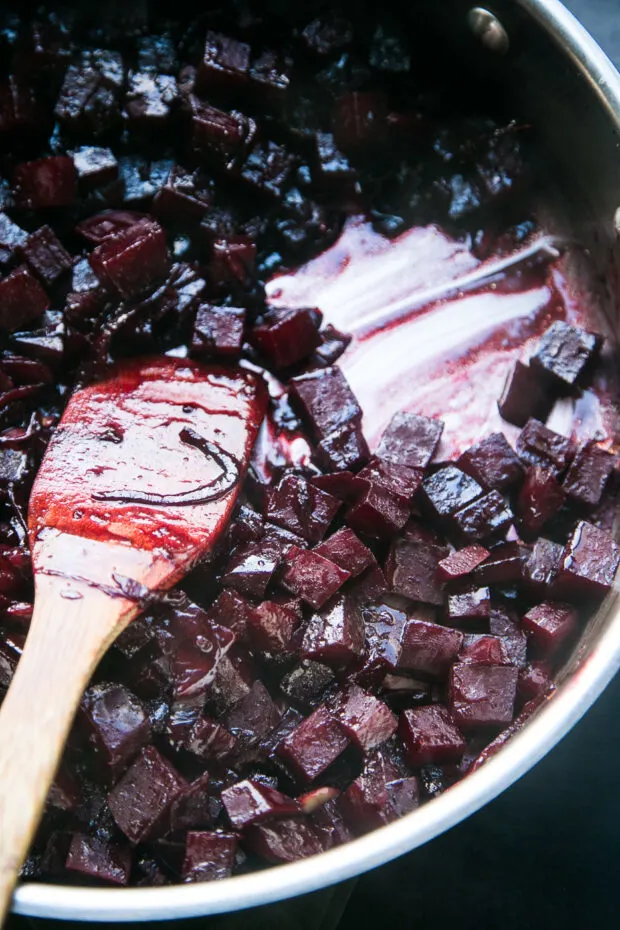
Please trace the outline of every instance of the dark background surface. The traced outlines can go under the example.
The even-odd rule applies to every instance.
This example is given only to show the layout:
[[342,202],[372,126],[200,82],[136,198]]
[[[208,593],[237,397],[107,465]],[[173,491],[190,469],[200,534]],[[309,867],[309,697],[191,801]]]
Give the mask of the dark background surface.
[[[620,917],[620,677],[614,681],[587,716],[544,761],[492,804],[434,842],[345,886],[272,907],[262,908],[227,917],[147,925],[172,930],[325,930],[358,930],[373,926],[443,930],[560,930],[618,930]],[[620,0],[566,0],[568,5],[620,67]],[[6,930],[60,930],[60,923],[12,917]]]

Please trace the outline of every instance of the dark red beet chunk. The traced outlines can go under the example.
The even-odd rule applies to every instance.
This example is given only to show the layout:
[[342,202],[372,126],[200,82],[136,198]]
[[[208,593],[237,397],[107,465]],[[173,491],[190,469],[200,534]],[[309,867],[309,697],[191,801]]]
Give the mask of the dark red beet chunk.
[[262,598],[281,561],[283,552],[281,544],[274,540],[264,539],[257,542],[251,542],[235,551],[227,565],[221,582],[226,586],[235,588],[241,593],[251,597]]
[[259,681],[255,681],[246,695],[234,705],[225,718],[227,728],[232,732],[245,748],[253,746],[268,736],[277,726],[280,720],[281,714],[264,685]]
[[266,824],[260,824],[250,827],[245,833],[245,843],[254,853],[271,863],[292,862],[302,858],[318,854],[324,850],[318,833],[308,819],[299,817],[297,818],[285,818]]
[[22,163],[15,169],[13,181],[16,200],[19,206],[28,209],[41,209],[71,206],[75,201],[77,194],[77,179],[73,159],[65,154]]
[[509,584],[520,581],[522,577],[524,557],[529,553],[523,546],[513,542],[507,542],[493,548],[488,557],[476,570],[474,574],[474,580],[481,585],[497,584]]
[[137,225],[147,224],[151,221],[145,214],[127,210],[110,210],[88,218],[77,225],[76,231],[88,241],[95,244],[100,244],[109,237],[121,234]]
[[168,219],[173,222],[177,221],[198,222],[208,210],[212,200],[212,194],[209,189],[207,181],[197,172],[191,172],[175,164],[171,169],[165,184],[155,195],[152,207],[158,217]]
[[0,282],[0,329],[11,332],[24,328],[41,317],[45,310],[49,309],[50,301],[47,294],[25,266],[20,266]]
[[351,529],[343,528],[315,547],[314,552],[329,560],[348,572],[351,577],[357,577],[366,569],[376,564],[375,557],[368,547],[363,543]]
[[249,236],[237,235],[222,239],[215,239],[211,245],[211,258],[208,268],[209,279],[212,284],[219,292],[227,291],[230,286],[247,286],[254,277],[256,254],[256,246],[254,242]]
[[439,705],[434,705],[404,711],[400,716],[399,733],[404,746],[406,760],[409,766],[414,769],[430,763],[442,764],[460,761],[466,747],[466,741],[447,708]]
[[612,473],[616,463],[616,456],[602,449],[593,443],[588,443],[578,451],[569,468],[562,484],[564,490],[570,499],[589,507],[593,507],[599,504],[606,484]]
[[204,53],[196,77],[196,87],[199,92],[207,92],[213,88],[224,88],[230,91],[237,90],[247,84],[250,64],[251,52],[250,46],[227,36],[209,30],[206,36]]
[[447,557],[438,563],[438,577],[440,581],[445,582],[456,581],[470,574],[482,563],[486,560],[489,555],[489,550],[479,545],[472,545],[453,552]]
[[374,481],[346,513],[346,521],[353,529],[370,537],[379,538],[391,537],[405,526],[410,513],[410,508],[408,504],[401,496],[397,496],[392,493],[382,484]]
[[525,668],[520,670],[517,688],[518,697],[522,703],[535,699],[548,692],[552,685],[551,671],[548,665],[545,661],[535,661]]
[[68,871],[78,873],[99,881],[125,886],[129,884],[131,868],[131,852],[128,847],[91,836],[75,832],[72,836],[65,866]]
[[512,665],[521,668],[526,665],[527,645],[527,637],[520,625],[518,616],[506,608],[496,605],[492,607],[489,625],[490,634],[501,638]]
[[522,620],[523,628],[529,633],[532,640],[539,653],[546,655],[554,651],[568,639],[576,628],[577,618],[577,611],[569,605],[558,602],[546,601],[530,609],[524,616]]
[[31,269],[46,286],[51,286],[66,272],[72,267],[73,261],[72,257],[64,248],[53,231],[49,226],[43,226],[35,232],[30,234],[21,249],[23,256]]
[[563,321],[555,321],[540,339],[536,351],[530,361],[531,366],[538,369],[546,375],[561,389],[565,391],[572,389],[580,380],[598,354],[603,341],[600,336],[570,325]]
[[460,664],[452,667],[449,683],[450,691],[450,708],[458,726],[466,731],[489,727],[504,727],[513,721],[518,670],[514,667]]
[[399,669],[411,670],[417,673],[434,677],[445,675],[459,653],[463,642],[463,634],[456,630],[418,619],[410,619],[404,628],[400,653],[397,664]]
[[238,742],[236,737],[213,719],[208,717],[201,716],[193,725],[184,746],[189,752],[207,762],[216,761],[223,762],[232,756],[235,752]]
[[278,485],[267,492],[266,515],[268,520],[302,537],[311,543],[318,543],[323,537],[340,506],[340,501],[311,484],[304,479],[293,475],[288,475],[281,480]]
[[516,446],[517,452],[521,459],[529,465],[543,467],[553,471],[557,474],[563,472],[574,455],[575,449],[571,440],[551,430],[536,419],[530,419],[519,435]]
[[93,686],[86,692],[81,704],[81,716],[88,729],[89,741],[95,751],[113,772],[123,771],[128,763],[150,739],[151,735],[147,716],[141,703],[128,689],[119,684],[102,683]]
[[538,420],[546,420],[550,413],[555,399],[545,380],[537,371],[522,363],[518,360],[508,375],[498,404],[499,412],[504,419],[511,423],[521,427],[532,417]]
[[206,613],[206,621],[229,629],[240,638],[244,638],[247,634],[249,618],[255,607],[236,591],[224,589],[218,595],[214,602]]
[[241,155],[247,143],[254,137],[256,130],[254,122],[240,113],[223,111],[206,103],[191,95],[190,100],[192,116],[192,139],[194,147],[197,151],[219,165],[233,162],[236,156]]
[[367,481],[371,483],[380,485],[392,496],[410,505],[423,479],[423,473],[422,469],[397,464],[383,460],[375,456],[370,461],[358,474],[360,481]]
[[284,675],[280,683],[280,689],[292,702],[306,708],[314,706],[336,679],[333,672],[327,665],[309,660],[304,660]]
[[467,449],[458,460],[459,467],[473,478],[486,489],[502,491],[519,481],[523,475],[523,468],[517,455],[508,442],[503,433],[493,433],[475,445]]
[[[276,655],[289,654],[294,651],[294,635],[300,623],[299,614],[293,607],[273,601],[265,601],[248,614],[248,625],[251,641],[255,648],[264,653]],[[306,550],[296,550],[301,553],[306,553]],[[288,555],[296,548],[292,547]]]
[[401,650],[401,641],[407,617],[404,612],[384,603],[379,602],[363,609],[366,638],[366,646],[363,658],[363,666],[356,674],[356,680],[366,686],[375,686],[381,683],[387,673],[394,671],[398,663]]
[[309,783],[329,767],[348,746],[350,741],[343,730],[334,719],[325,705],[321,705],[280,743],[277,750],[278,754],[297,776]]
[[467,626],[472,622],[488,619],[490,615],[491,606],[490,591],[488,587],[481,587],[449,595],[447,601],[447,618],[450,623]]
[[538,466],[527,469],[525,480],[519,492],[516,506],[516,510],[519,520],[519,527],[523,538],[529,539],[536,536],[547,522],[560,510],[565,500],[565,493],[562,487],[551,470]]
[[523,581],[525,590],[533,597],[544,596],[551,584],[559,567],[562,556],[562,546],[545,538],[538,538],[535,543],[523,566]]
[[195,321],[191,346],[193,355],[199,358],[210,358],[237,359],[241,354],[244,334],[246,313],[244,309],[229,307],[221,307],[205,304],[201,304],[198,309]]
[[331,471],[343,471],[347,470],[356,471],[367,462],[370,454],[368,446],[358,423],[351,423],[330,434],[318,443],[316,449],[318,462],[323,467]]
[[118,175],[118,163],[111,149],[91,146],[82,146],[73,152],[73,159],[79,185],[84,192],[107,184],[116,179]]
[[292,545],[285,557],[285,568],[280,581],[285,588],[301,598],[316,609],[320,609],[339,589],[351,576],[349,572],[320,555],[314,550],[304,550]]
[[439,519],[446,519],[451,517],[483,494],[483,489],[474,479],[455,466],[449,465],[438,470],[422,482],[421,493],[434,515]]
[[458,658],[460,664],[499,665],[513,665],[504,640],[498,636],[470,634],[464,637],[463,644]]
[[182,879],[187,882],[197,882],[219,880],[230,876],[234,865],[238,842],[236,834],[218,832],[196,831],[187,833],[184,859],[181,872]]
[[116,824],[132,843],[138,843],[168,831],[166,820],[171,804],[186,786],[186,782],[168,761],[152,746],[147,746],[108,796],[108,803]]
[[210,795],[210,787],[211,775],[206,771],[190,784],[185,789],[172,804],[170,812],[170,824],[171,832],[207,827],[211,826],[213,821],[213,812],[212,799]]
[[320,441],[347,424],[361,421],[362,411],[343,374],[338,367],[330,367],[305,375],[294,378],[290,381],[290,393],[292,402],[298,407],[313,433],[316,440]]
[[383,743],[392,736],[397,727],[397,720],[387,706],[373,695],[356,685],[352,685],[339,694],[333,703],[333,715],[352,742],[360,748],[364,753],[368,753]]
[[293,815],[301,812],[298,802],[269,786],[247,779],[221,791],[221,799],[229,819],[233,826],[238,829],[242,829],[252,824],[263,821]]
[[456,513],[453,518],[454,524],[466,539],[472,541],[484,541],[498,537],[504,534],[514,519],[512,512],[502,496],[496,491],[491,491]]
[[340,595],[336,600],[328,605],[319,613],[313,615],[309,621],[305,631],[301,648],[302,657],[320,661],[335,667],[350,664],[362,655],[364,644],[364,623],[361,611],[352,597]]
[[386,577],[391,588],[394,592],[415,601],[438,605],[443,605],[443,592],[441,583],[437,579],[438,564],[446,555],[446,548],[416,539],[400,538],[392,543],[386,564]]
[[361,834],[381,826],[415,809],[420,801],[417,778],[403,778],[399,767],[386,757],[384,750],[378,750],[366,758],[362,772],[339,799],[338,803],[345,816],[345,821],[356,834]]
[[164,232],[156,221],[145,221],[123,231],[107,237],[90,255],[89,260],[96,275],[104,285],[124,298],[136,297],[166,275],[170,262]]
[[588,598],[603,596],[612,587],[620,559],[620,551],[615,541],[608,533],[582,520],[577,526],[564,548],[557,575],[552,587],[553,594],[559,597],[581,601]]
[[4,213],[0,211],[0,266],[8,265],[13,260],[25,243],[27,238],[27,233],[23,230]]
[[250,340],[266,361],[270,368],[278,369],[290,367],[310,355],[320,343],[319,327],[321,318],[319,311],[307,308],[292,309],[273,309],[266,314],[262,323],[254,327],[250,335]]
[[376,455],[380,458],[398,465],[404,465],[415,468],[426,468],[432,459],[438,446],[445,424],[440,420],[403,412],[396,413],[383,433]]

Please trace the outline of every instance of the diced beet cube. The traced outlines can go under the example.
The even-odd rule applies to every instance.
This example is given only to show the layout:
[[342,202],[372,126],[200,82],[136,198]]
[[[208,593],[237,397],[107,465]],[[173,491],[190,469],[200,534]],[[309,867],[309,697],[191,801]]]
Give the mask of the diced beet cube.
[[535,597],[545,595],[555,576],[559,567],[562,556],[562,546],[545,538],[538,538],[535,543],[523,566],[523,582],[528,594]]
[[148,224],[152,221],[144,214],[129,210],[109,210],[87,218],[77,225],[76,231],[88,241],[95,244],[100,244],[109,237],[118,235],[137,225]]
[[189,95],[192,117],[192,140],[194,148],[200,153],[209,157],[218,164],[232,162],[236,156],[241,155],[245,147],[255,135],[256,129],[254,122],[238,112],[226,112],[199,100],[193,95]]
[[465,731],[489,727],[503,727],[513,721],[518,671],[515,667],[465,664],[457,664],[452,667],[449,680],[450,696],[449,706],[457,725]]
[[250,335],[250,341],[265,359],[270,368],[285,368],[295,364],[310,355],[319,344],[320,340],[318,329],[321,317],[318,311],[307,308],[291,309],[278,308],[268,311],[261,324],[254,326]]
[[395,495],[380,482],[372,482],[357,501],[350,507],[346,514],[347,523],[356,531],[375,538],[391,537],[402,529],[405,525],[409,516],[410,508],[407,502],[400,496]]
[[[323,804],[311,814],[311,820],[314,827],[324,848],[329,849],[347,842],[353,838],[353,834],[345,822],[343,814],[339,804],[339,797]],[[320,792],[328,789],[315,789]]]
[[563,472],[573,457],[575,449],[571,440],[551,430],[536,419],[530,418],[519,435],[516,445],[517,452],[520,457],[527,465],[544,467],[552,471],[556,474]]
[[278,746],[277,753],[291,769],[296,776],[307,782],[311,782],[329,767],[346,748],[350,742],[340,725],[335,721],[325,705],[321,705],[286,737],[282,741]]
[[51,286],[66,272],[72,267],[73,261],[72,257],[64,248],[53,231],[49,226],[44,226],[29,235],[21,250],[24,257],[30,268],[46,286]]
[[251,52],[250,46],[232,38],[209,30],[206,35],[204,53],[196,77],[196,87],[199,92],[207,92],[213,88],[224,88],[230,91],[234,91],[247,84]]
[[169,269],[170,262],[164,231],[155,221],[145,221],[108,237],[94,249],[89,258],[90,263],[96,275],[103,284],[124,298],[136,297],[165,276]]
[[247,285],[254,277],[256,254],[256,246],[254,242],[249,236],[237,235],[222,239],[217,239],[213,241],[211,246],[212,252],[208,268],[209,280],[218,289],[225,289],[230,285]]
[[489,630],[492,635],[500,637],[502,640],[511,664],[520,668],[524,667],[526,663],[527,647],[527,636],[520,626],[518,616],[510,610],[500,606],[493,606],[489,623]]
[[460,761],[466,747],[466,741],[447,708],[438,704],[404,711],[400,716],[399,731],[404,747],[406,760],[409,766],[414,769],[430,763],[440,764]]
[[243,594],[251,597],[262,598],[280,563],[283,555],[282,545],[274,540],[263,539],[257,542],[251,542],[236,550],[227,565],[221,582],[226,586],[233,587]]
[[0,282],[0,329],[11,332],[27,327],[34,321],[40,318],[50,305],[50,301],[45,291],[24,265],[15,270]]
[[208,183],[198,172],[191,172],[177,165],[173,165],[165,183],[156,194],[153,201],[153,211],[160,217],[174,221],[200,221],[209,208],[212,198]]
[[27,237],[27,233],[23,230],[4,213],[0,211],[0,266],[9,264],[18,253],[21,247],[25,244]]
[[342,152],[338,149],[332,134],[319,131],[316,135],[316,151],[318,176],[325,186],[332,186],[341,192],[351,187],[356,175],[355,170]]
[[257,855],[271,863],[293,862],[299,859],[319,854],[323,849],[319,834],[314,828],[310,820],[303,817],[283,818],[270,823],[255,825],[247,829],[245,836],[245,844]]
[[366,569],[376,564],[375,557],[368,547],[364,545],[354,532],[350,529],[345,527],[338,531],[314,548],[314,552],[329,560],[348,572],[351,577],[356,577]]
[[438,470],[422,482],[421,494],[435,516],[440,519],[451,518],[455,513],[483,495],[483,489],[475,480],[453,465],[448,465]]
[[171,807],[170,814],[171,833],[183,830],[188,830],[211,826],[213,819],[210,803],[211,798],[209,792],[211,776],[206,771],[189,784],[183,792],[176,798]]
[[359,423],[351,423],[330,434],[318,443],[316,450],[318,463],[323,467],[332,471],[342,471],[349,470],[354,471],[365,465],[369,457],[369,449]]
[[77,774],[63,761],[48,792],[47,805],[63,811],[75,811],[82,800],[83,788],[80,780]]
[[547,663],[543,660],[533,662],[519,671],[517,690],[518,697],[522,703],[535,699],[548,692],[552,685],[551,671]]
[[241,355],[244,334],[246,313],[244,309],[239,308],[214,306],[207,304],[200,304],[196,316],[191,346],[192,354],[200,358],[213,358],[236,359]]
[[[248,626],[251,640],[254,647],[261,652],[276,655],[285,655],[294,651],[294,635],[300,623],[298,613],[290,606],[272,601],[264,601],[248,615]],[[287,556],[293,551],[297,547],[291,547]],[[306,550],[296,550],[304,554]]]
[[468,625],[473,621],[489,619],[491,609],[490,592],[488,587],[482,587],[448,595],[447,603],[447,619],[452,623]]
[[517,455],[508,442],[504,434],[498,432],[490,435],[475,445],[470,447],[458,459],[458,466],[486,489],[502,491],[519,481],[523,475],[523,468]]
[[352,472],[347,470],[342,472],[323,475],[318,475],[312,478],[312,483],[317,487],[325,491],[345,503],[354,503],[360,496],[361,489],[359,479]]
[[524,547],[515,542],[507,542],[494,547],[489,554],[488,558],[477,568],[474,574],[474,579],[477,583],[485,585],[494,584],[508,584],[520,581],[522,577],[524,559],[528,552]]
[[407,504],[411,503],[423,479],[423,470],[383,460],[375,456],[370,461],[357,475],[360,480],[368,481],[372,484],[380,484],[391,495],[397,498],[402,498]]
[[520,427],[524,426],[528,419],[533,417],[539,420],[546,420],[552,409],[555,399],[546,382],[540,373],[517,360],[508,375],[498,405],[501,416],[507,421]]
[[65,866],[68,871],[87,876],[91,880],[96,880],[124,886],[129,884],[131,865],[131,850],[126,846],[122,846],[117,843],[105,841],[95,836],[89,836],[76,832],[72,837]]
[[554,472],[546,468],[537,466],[528,469],[517,499],[516,510],[519,520],[519,526],[523,538],[531,538],[539,534],[542,528],[561,508],[565,500],[565,492],[555,476]]
[[254,823],[277,818],[290,816],[301,812],[299,805],[296,801],[273,788],[250,779],[246,779],[223,790],[221,796],[223,804],[229,819],[235,828],[242,829]]
[[138,843],[167,831],[166,819],[171,804],[186,786],[186,782],[169,762],[152,746],[147,746],[108,795],[108,803],[116,824],[132,843]]
[[384,94],[372,92],[354,92],[342,96],[337,102],[333,119],[334,133],[337,144],[344,150],[365,149],[385,140],[387,113],[387,99]]
[[612,588],[620,560],[620,551],[613,537],[605,531],[585,521],[581,521],[567,542],[562,555],[557,575],[552,587],[553,595],[571,600],[580,600],[602,596]]
[[351,597],[340,595],[336,600],[319,613],[314,614],[309,621],[304,634],[301,650],[302,657],[324,662],[329,665],[337,667],[350,664],[362,655],[364,644],[364,623],[361,611]]
[[482,563],[486,560],[490,551],[479,545],[471,545],[459,550],[454,551],[447,557],[438,563],[438,577],[441,582],[449,582],[458,580],[470,574]]
[[514,518],[512,512],[499,492],[491,491],[456,513],[453,518],[453,522],[460,532],[467,540],[480,541],[499,537],[508,529]]
[[362,772],[338,800],[339,807],[343,812],[346,821],[356,834],[364,833],[390,822],[416,808],[419,801],[418,783],[416,778],[405,778],[399,777],[398,767],[385,757],[384,751],[378,750],[366,758]]
[[334,716],[353,743],[365,753],[370,752],[391,737],[397,728],[397,720],[387,706],[373,695],[356,685],[351,685],[336,697],[331,706]]
[[220,592],[212,605],[206,613],[206,623],[213,623],[231,630],[240,638],[246,637],[249,619],[254,608],[252,604],[235,591],[225,589]]
[[409,619],[403,630],[400,654],[397,663],[398,668],[413,671],[420,674],[436,677],[444,675],[459,654],[463,641],[463,635],[460,631],[417,619]]
[[577,453],[570,466],[562,484],[564,490],[570,499],[586,506],[595,507],[600,501],[606,484],[613,471],[616,461],[616,456],[602,449],[593,443],[587,443]]
[[189,831],[186,837],[185,855],[181,871],[181,876],[185,882],[198,882],[219,880],[230,876],[234,865],[238,842],[238,838],[235,834],[219,832],[197,831]]
[[426,468],[434,456],[443,432],[444,425],[441,420],[421,416],[406,412],[400,412],[395,414],[383,433],[380,443],[376,451],[377,457],[398,465],[404,465],[414,468]]
[[311,707],[315,705],[327,689],[331,686],[335,679],[334,673],[327,665],[309,660],[304,660],[284,675],[280,683],[280,689],[291,701],[304,707]]
[[437,579],[437,571],[439,563],[446,555],[446,548],[414,539],[400,538],[392,543],[386,564],[386,576],[392,590],[396,593],[413,600],[436,605],[443,605],[443,592],[441,583]]
[[266,515],[268,520],[302,537],[312,543],[317,543],[322,539],[340,506],[340,501],[311,484],[303,478],[287,474],[278,485],[267,492]]
[[111,149],[91,146],[83,146],[73,151],[73,159],[79,185],[85,191],[106,185],[118,177],[118,163]]
[[183,747],[189,752],[206,762],[216,761],[222,763],[235,753],[238,742],[236,737],[221,725],[210,717],[200,716],[193,725]]
[[570,325],[563,321],[555,321],[540,339],[536,350],[530,361],[531,366],[538,369],[550,377],[557,386],[565,391],[573,388],[580,380],[598,354],[603,341],[601,336]]
[[226,726],[245,748],[255,745],[268,736],[277,726],[280,720],[281,714],[264,685],[259,681],[255,681],[248,693],[229,710],[225,718]]
[[351,576],[349,572],[325,558],[314,550],[307,550],[292,546],[285,557],[285,568],[280,582],[285,588],[301,598],[317,610],[321,608]]
[[16,201],[20,207],[32,210],[70,206],[75,202],[77,194],[77,180],[73,159],[65,155],[58,155],[19,164],[15,169],[13,178]]
[[165,128],[171,113],[171,107],[177,98],[178,93],[176,80],[172,75],[156,74],[145,72],[132,72],[129,77],[128,86],[125,99],[124,115],[130,129],[153,129],[160,130]]
[[282,100],[283,94],[288,88],[290,81],[277,54],[270,50],[265,50],[252,64],[250,71],[251,84],[254,92],[253,96],[264,106],[273,103],[277,104]]
[[523,627],[529,634],[535,646],[539,652],[546,655],[554,651],[568,639],[576,628],[577,618],[577,612],[571,605],[550,601],[545,601],[529,610],[523,617],[522,622]]
[[255,146],[250,153],[241,170],[240,177],[251,190],[263,195],[267,195],[279,201],[282,197],[288,181],[295,166],[296,158],[281,146],[270,141],[265,144]]
[[113,772],[118,772],[126,767],[128,763],[150,739],[150,729],[147,716],[141,702],[122,684],[102,683],[91,686],[85,694],[81,704],[81,716],[88,728],[89,741],[91,745]]
[[459,654],[458,660],[460,664],[501,665],[513,665],[506,644],[502,637],[483,634],[469,634],[464,636],[463,645]]
[[401,641],[407,617],[405,613],[385,603],[379,603],[363,608],[366,642],[362,668],[355,675],[355,680],[366,686],[376,686],[383,680],[387,672],[393,671],[397,666],[401,650]]
[[316,440],[320,441],[347,424],[361,422],[362,411],[341,370],[337,367],[330,367],[291,379],[290,392],[292,402],[296,404],[311,430]]

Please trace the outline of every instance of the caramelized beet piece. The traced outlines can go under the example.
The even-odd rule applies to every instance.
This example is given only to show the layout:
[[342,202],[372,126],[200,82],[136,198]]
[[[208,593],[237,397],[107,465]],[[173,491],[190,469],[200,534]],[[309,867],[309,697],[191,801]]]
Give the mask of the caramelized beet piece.
[[486,489],[502,491],[519,481],[523,475],[523,470],[520,460],[508,442],[503,433],[493,433],[475,445],[467,449],[458,460],[459,467],[473,478]]
[[508,375],[498,405],[501,416],[510,423],[522,427],[532,417],[538,420],[546,420],[550,413],[555,399],[544,379],[537,371],[517,360]]
[[72,267],[73,260],[69,253],[65,250],[53,231],[49,226],[43,226],[35,232],[30,234],[21,249],[23,256],[31,269],[46,286],[51,286],[66,272]]
[[77,194],[77,180],[73,159],[65,154],[22,163],[16,167],[13,178],[15,199],[20,207],[32,210],[70,206],[75,202]]
[[325,558],[314,550],[307,550],[292,546],[285,557],[285,566],[280,583],[288,590],[300,597],[317,610],[321,608],[339,589],[351,576],[349,572]]
[[96,275],[105,286],[122,297],[127,298],[138,296],[166,275],[169,269],[169,259],[164,232],[155,221],[145,221],[109,236],[90,254],[89,261]]
[[616,456],[602,449],[595,444],[591,442],[578,451],[569,468],[562,484],[564,490],[570,499],[589,507],[595,507],[600,501],[606,484],[612,473],[616,463]]
[[304,660],[284,675],[280,683],[280,689],[292,702],[306,708],[314,706],[332,684],[335,679],[334,673],[327,665],[309,660]]
[[474,578],[477,583],[485,585],[494,584],[508,584],[520,581],[522,577],[524,557],[528,553],[524,547],[514,542],[507,542],[494,547],[489,554],[487,558],[474,572]]
[[343,374],[338,367],[331,367],[291,379],[290,386],[291,401],[298,407],[317,441],[320,441],[347,424],[361,422],[362,411]]
[[546,655],[554,651],[568,639],[576,628],[577,616],[577,611],[569,605],[558,602],[546,601],[528,610],[522,620],[523,628],[529,633],[532,641],[539,652]]
[[283,308],[270,310],[264,317],[262,323],[254,327],[250,335],[250,341],[265,359],[269,367],[276,369],[286,368],[295,364],[310,355],[320,343],[319,328],[321,316],[318,311],[307,308],[288,310]]
[[415,601],[438,605],[443,604],[443,592],[441,583],[436,579],[439,562],[446,557],[446,548],[415,539],[399,538],[392,543],[386,564],[386,576],[392,590],[396,593]]
[[504,640],[498,636],[470,634],[464,637],[463,644],[458,659],[460,664],[493,665],[513,665]]
[[559,566],[562,555],[562,546],[544,538],[540,538],[536,541],[523,566],[523,583],[528,594],[534,597],[544,596],[552,583]]
[[608,533],[582,520],[577,526],[565,546],[555,580],[552,586],[553,596],[581,601],[585,599],[600,597],[609,591],[613,584],[620,560],[620,551],[615,541]]
[[451,517],[483,494],[483,489],[475,480],[455,466],[449,465],[438,470],[422,482],[421,491],[423,498],[430,508],[437,519],[446,519]]
[[107,184],[115,180],[118,176],[118,163],[111,149],[91,146],[82,146],[73,152],[73,159],[79,186],[84,192]]
[[341,727],[333,718],[325,705],[321,705],[286,737],[282,741],[278,746],[277,753],[296,775],[306,782],[311,782],[329,767],[347,747],[350,741]]
[[26,266],[20,266],[0,282],[0,326],[3,330],[11,332],[27,326],[41,317],[50,305],[50,301],[46,293],[35,278],[31,275]]
[[364,644],[364,621],[360,610],[351,596],[340,595],[320,612],[313,615],[306,626],[301,648],[301,657],[317,660],[336,667],[350,664],[362,655]]
[[187,833],[185,848],[185,854],[181,871],[181,876],[185,882],[197,882],[219,880],[230,876],[234,865],[238,842],[237,836],[231,833],[200,831]]
[[483,541],[499,537],[508,529],[514,518],[512,512],[501,495],[496,491],[491,491],[456,513],[453,518],[454,523],[460,532],[467,540],[476,541]]
[[281,527],[304,538],[311,543],[317,543],[322,539],[340,506],[340,501],[317,488],[304,479],[293,475],[288,475],[283,478],[276,487],[267,491],[266,510],[266,518]]
[[570,325],[563,321],[555,321],[540,339],[536,351],[530,361],[531,366],[549,377],[558,388],[566,391],[575,387],[598,354],[603,342],[602,338],[598,335]]
[[86,725],[91,746],[113,773],[118,773],[124,770],[129,762],[150,739],[151,734],[147,716],[139,700],[126,688],[118,684],[102,683],[93,686],[87,691],[81,703],[81,717]]
[[237,359],[241,354],[244,334],[246,313],[244,309],[229,307],[220,307],[207,304],[200,304],[195,320],[191,346],[193,355],[199,358],[210,358]]
[[364,545],[354,532],[348,528],[343,528],[315,547],[314,552],[337,565],[352,577],[356,577],[368,568],[376,564],[375,557],[368,547]]
[[319,442],[316,447],[317,459],[321,466],[331,471],[357,470],[367,462],[370,454],[368,446],[358,423],[351,423],[332,433]]
[[0,266],[4,266],[9,265],[19,252],[25,243],[27,238],[27,233],[23,230],[4,213],[0,211]]
[[456,581],[470,574],[482,563],[486,560],[490,551],[479,545],[472,545],[460,550],[456,550],[438,563],[438,577],[440,581],[445,582]]
[[193,725],[184,746],[191,753],[206,762],[214,760],[222,763],[235,753],[238,741],[236,737],[213,719],[201,715]]
[[300,813],[300,806],[295,800],[268,786],[250,779],[246,779],[222,791],[221,796],[224,807],[230,821],[235,828],[242,829],[252,824],[276,818],[285,817]]
[[223,88],[229,91],[235,91],[247,84],[251,53],[250,46],[227,36],[209,30],[206,35],[204,53],[196,77],[196,90],[201,93],[206,93],[213,88]]
[[367,753],[379,746],[392,736],[397,727],[397,720],[387,706],[373,695],[356,685],[351,685],[337,696],[332,705],[334,716],[352,742],[363,752]]
[[399,733],[404,746],[406,762],[413,770],[429,763],[441,764],[460,761],[466,747],[466,741],[447,708],[439,705],[433,705],[404,711],[400,716]]
[[168,761],[152,746],[148,746],[142,752],[108,796],[108,803],[116,824],[132,843],[138,843],[167,831],[167,816],[171,805],[176,798],[185,788],[186,782]]
[[459,654],[463,641],[463,634],[456,630],[418,619],[409,619],[404,628],[400,653],[397,664],[399,669],[411,670],[417,673],[434,677],[444,676]]
[[449,595],[447,601],[447,617],[450,623],[459,625],[463,624],[468,625],[472,622],[489,619],[491,607],[490,592],[488,587],[481,587]]
[[575,450],[571,440],[551,430],[536,419],[529,419],[525,426],[519,435],[516,446],[517,452],[521,459],[531,466],[538,466],[548,469],[556,474],[563,472],[574,455]]
[[546,468],[537,466],[527,469],[525,480],[519,492],[516,509],[519,520],[519,526],[523,538],[531,538],[537,535],[543,527],[561,508],[565,499],[565,492],[555,477],[554,472]]
[[318,854],[324,850],[318,833],[314,828],[310,820],[302,817],[295,818],[283,818],[271,823],[254,825],[247,830],[245,836],[245,844],[256,854],[271,863],[292,862],[302,858]]
[[[300,623],[299,615],[293,607],[273,601],[265,601],[248,614],[248,625],[250,636],[253,646],[261,652],[274,655],[285,655],[294,652],[294,635]],[[287,556],[297,547],[291,547]],[[306,550],[296,550],[305,554]]]
[[72,834],[65,866],[68,871],[84,875],[91,879],[113,884],[125,886],[129,884],[131,865],[131,851],[127,846],[79,833]]
[[504,727],[513,721],[518,670],[512,667],[465,664],[457,664],[452,667],[449,682],[450,694],[449,705],[457,725],[466,732],[488,727]]

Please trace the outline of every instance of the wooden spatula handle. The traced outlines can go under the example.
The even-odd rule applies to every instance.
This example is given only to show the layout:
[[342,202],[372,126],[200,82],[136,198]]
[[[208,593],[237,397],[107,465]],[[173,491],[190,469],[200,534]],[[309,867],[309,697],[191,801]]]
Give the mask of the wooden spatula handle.
[[75,600],[66,600],[55,595],[54,584],[42,586],[48,590],[38,591],[35,610],[25,648],[0,712],[0,925],[9,909],[15,883],[39,822],[51,782],[54,778],[79,701],[100,657],[119,631],[118,624],[124,601],[85,593]]

